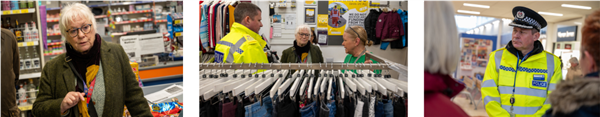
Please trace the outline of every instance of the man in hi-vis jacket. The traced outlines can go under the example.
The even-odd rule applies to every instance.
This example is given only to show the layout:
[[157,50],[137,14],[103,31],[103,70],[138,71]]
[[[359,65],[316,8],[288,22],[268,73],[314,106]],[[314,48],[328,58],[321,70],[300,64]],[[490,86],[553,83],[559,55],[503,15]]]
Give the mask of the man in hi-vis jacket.
[[515,19],[508,25],[513,26],[512,39],[506,47],[494,51],[490,54],[488,63],[482,85],[481,92],[487,114],[492,117],[540,117],[551,107],[550,103],[547,99],[549,94],[556,88],[556,84],[562,79],[561,64],[560,59],[551,53],[543,50],[542,43],[538,40],[540,36],[540,30],[548,25],[544,18],[536,12],[526,7],[517,6],[513,8],[512,12]]

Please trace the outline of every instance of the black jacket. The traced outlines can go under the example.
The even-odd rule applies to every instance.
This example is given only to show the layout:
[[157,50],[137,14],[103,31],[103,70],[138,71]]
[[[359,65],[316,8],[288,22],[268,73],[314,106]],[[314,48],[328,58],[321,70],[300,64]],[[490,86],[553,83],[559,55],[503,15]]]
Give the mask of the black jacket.
[[381,39],[377,38],[376,37],[375,33],[376,29],[375,29],[377,21],[379,16],[382,12],[379,11],[374,9],[371,9],[369,13],[365,19],[364,23],[364,27],[367,33],[368,39],[374,42],[374,43],[372,44],[377,45],[381,43]]

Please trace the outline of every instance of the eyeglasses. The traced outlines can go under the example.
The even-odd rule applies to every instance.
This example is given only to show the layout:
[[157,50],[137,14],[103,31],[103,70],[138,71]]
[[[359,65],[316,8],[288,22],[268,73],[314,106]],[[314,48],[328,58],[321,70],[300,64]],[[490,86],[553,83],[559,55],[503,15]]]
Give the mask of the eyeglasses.
[[312,35],[308,34],[299,33],[299,36],[304,37],[308,37]]
[[67,32],[71,37],[75,37],[78,36],[79,32],[78,34],[78,30],[82,30],[80,31],[83,32],[85,34],[89,33],[91,30],[91,25],[93,24],[88,24],[86,25],[85,25],[80,28],[74,28],[72,29],[67,31]]

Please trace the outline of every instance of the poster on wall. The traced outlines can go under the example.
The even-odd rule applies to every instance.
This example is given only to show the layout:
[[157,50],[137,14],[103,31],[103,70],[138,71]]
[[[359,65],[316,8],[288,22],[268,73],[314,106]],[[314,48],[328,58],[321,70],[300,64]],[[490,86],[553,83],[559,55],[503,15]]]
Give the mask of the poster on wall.
[[329,1],[328,10],[328,34],[331,35],[343,35],[344,30],[348,27],[353,26],[363,26],[364,28],[364,19],[367,15],[368,8],[369,2],[367,1],[357,1],[337,0],[335,1]]
[[317,28],[322,29],[320,28],[327,29],[328,25],[327,27],[328,21],[328,15],[324,14],[318,14],[317,23]]
[[296,27],[296,14],[286,14],[285,17],[285,29],[292,30],[294,30]]
[[565,49],[571,49],[571,44],[565,44]]
[[305,23],[315,23],[315,8],[305,8]]
[[556,49],[562,49],[560,47],[560,43],[557,43],[556,45]]
[[281,20],[281,15],[273,15],[273,19],[272,22],[275,23],[281,23],[282,19]]
[[318,30],[317,33],[318,43],[321,45],[327,45],[327,41],[328,35],[327,30]]
[[317,5],[317,1],[315,0],[305,0],[305,6],[312,6]]

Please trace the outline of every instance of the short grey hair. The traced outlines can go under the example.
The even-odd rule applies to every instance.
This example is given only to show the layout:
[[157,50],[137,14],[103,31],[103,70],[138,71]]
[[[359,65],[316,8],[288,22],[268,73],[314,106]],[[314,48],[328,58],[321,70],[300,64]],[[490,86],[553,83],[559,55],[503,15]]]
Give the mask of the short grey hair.
[[572,57],[569,61],[570,63],[574,63],[579,64],[578,59],[576,57]]
[[[303,24],[298,26],[297,25],[295,32],[295,34],[297,34],[301,31],[299,30],[308,30],[306,31],[311,32],[311,30],[309,26],[305,24]],[[312,35],[312,33],[309,33],[309,35]]]
[[79,3],[72,3],[64,6],[61,10],[59,22],[59,26],[61,33],[62,36],[66,38],[71,36],[66,32],[71,28],[67,27],[69,24],[69,22],[73,22],[73,19],[77,16],[83,18],[84,20],[88,20],[91,22],[93,30],[97,29],[96,28],[96,21],[94,15],[89,7],[83,4]]
[[453,73],[457,68],[459,62],[460,52],[460,40],[458,34],[458,29],[456,25],[454,9],[450,1],[425,1],[424,8],[425,8],[424,17],[425,18],[424,25],[424,29],[426,29],[424,33],[424,69],[430,73],[434,74],[438,73],[440,74],[449,75]]

